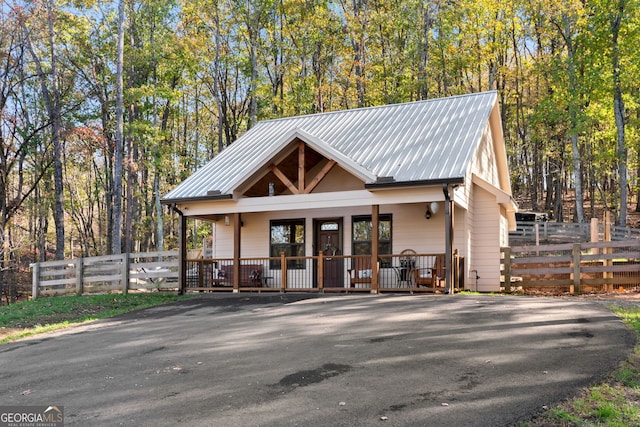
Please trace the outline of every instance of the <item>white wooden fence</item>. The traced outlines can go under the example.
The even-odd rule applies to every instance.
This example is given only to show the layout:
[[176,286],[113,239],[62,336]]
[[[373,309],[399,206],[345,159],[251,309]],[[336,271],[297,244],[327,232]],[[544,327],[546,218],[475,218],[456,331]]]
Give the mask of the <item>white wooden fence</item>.
[[61,295],[74,293],[80,295],[87,293],[95,293],[119,291],[126,293],[131,290],[175,290],[179,287],[178,278],[178,251],[165,251],[163,252],[133,253],[81,258],[70,260],[43,262],[31,264],[32,272],[32,298],[36,298],[41,295],[45,296]]
[[[592,222],[583,224],[562,222],[531,222],[519,221],[517,224],[517,229],[509,233],[509,240],[512,245],[517,245],[550,244],[587,242],[592,241],[595,232],[601,241],[606,232],[605,229],[606,225],[601,221]],[[610,225],[608,230],[611,241],[640,240],[640,229]]]

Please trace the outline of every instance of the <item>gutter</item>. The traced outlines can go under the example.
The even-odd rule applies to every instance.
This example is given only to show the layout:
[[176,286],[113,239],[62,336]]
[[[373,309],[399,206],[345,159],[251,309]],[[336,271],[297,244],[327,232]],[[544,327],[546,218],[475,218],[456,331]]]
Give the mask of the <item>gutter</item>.
[[224,200],[229,200],[233,198],[233,194],[216,194],[212,195],[208,194],[209,195],[203,196],[189,197],[183,198],[161,199],[161,204],[166,205],[174,205],[178,203],[193,202],[201,201]]
[[373,183],[369,183],[365,184],[365,189],[373,190],[389,188],[408,187],[424,186],[445,185],[464,185],[464,177],[425,180],[411,181],[396,181],[389,177],[379,177],[377,181]]

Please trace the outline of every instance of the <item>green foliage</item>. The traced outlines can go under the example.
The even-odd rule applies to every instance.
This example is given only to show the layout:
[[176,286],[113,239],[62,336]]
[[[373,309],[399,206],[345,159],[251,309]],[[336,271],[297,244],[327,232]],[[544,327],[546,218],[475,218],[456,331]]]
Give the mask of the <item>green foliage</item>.
[[[632,192],[638,190],[640,107],[637,79],[640,68],[640,6],[629,0],[508,1],[484,0],[436,1],[401,0],[351,1],[325,0],[153,0],[126,2],[125,45],[125,214],[133,224],[130,236],[141,250],[155,249],[162,238],[160,222],[168,240],[176,242],[177,216],[158,212],[156,200],[238,138],[256,120],[446,96],[498,89],[514,195],[540,209],[558,209],[561,196],[575,191],[572,173],[579,167],[592,203],[615,208],[622,204],[613,105],[613,49],[611,22],[622,5],[619,42],[620,84],[625,107],[627,164]],[[69,228],[73,228],[83,252],[103,254],[111,220],[115,115],[115,65],[116,3],[80,1],[56,3],[54,24],[66,154],[65,201]],[[26,23],[45,72],[49,72],[49,42],[45,11],[40,3],[16,1],[2,10],[0,46],[5,104],[0,106],[4,129],[2,137],[1,205],[21,203],[15,214],[41,224],[35,227],[5,215],[0,224],[36,255],[36,241],[41,251],[53,243],[47,227],[53,195],[50,189],[50,128],[33,61],[20,53],[27,51],[20,22]],[[574,147],[569,136],[578,136]]]
[[15,329],[19,330],[4,338],[0,339],[0,344],[15,339],[39,333],[68,327],[83,322],[94,320],[174,301],[182,297],[172,294],[155,293],[137,294],[115,294],[44,298],[7,305],[0,307],[0,332],[5,328]]

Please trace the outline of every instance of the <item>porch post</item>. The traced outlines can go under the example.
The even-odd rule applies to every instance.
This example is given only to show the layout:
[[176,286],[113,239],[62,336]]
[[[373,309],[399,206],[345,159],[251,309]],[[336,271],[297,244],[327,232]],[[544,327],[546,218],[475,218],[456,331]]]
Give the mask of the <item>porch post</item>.
[[372,270],[371,285],[371,293],[378,293],[379,285],[378,278],[378,274],[379,242],[379,205],[372,205],[372,241],[371,266]]
[[233,292],[235,293],[239,292],[240,278],[240,273],[241,269],[240,267],[241,245],[241,213],[234,213],[234,236],[233,259]]
[[443,184],[443,191],[445,198],[445,293],[449,294],[453,293],[452,273],[453,257],[453,233],[454,211],[453,201],[451,200],[450,188],[447,184]]

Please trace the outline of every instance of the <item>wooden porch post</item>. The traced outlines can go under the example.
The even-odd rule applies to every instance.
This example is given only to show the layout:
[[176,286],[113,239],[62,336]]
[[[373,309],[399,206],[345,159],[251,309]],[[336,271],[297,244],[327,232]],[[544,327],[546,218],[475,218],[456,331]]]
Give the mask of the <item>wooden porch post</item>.
[[372,286],[371,293],[378,293],[379,285],[378,278],[378,274],[379,242],[379,205],[372,205],[372,241],[371,266],[372,270],[371,285]]
[[233,259],[233,273],[234,277],[233,282],[233,292],[235,293],[239,292],[240,278],[240,273],[241,269],[240,267],[241,245],[241,213],[234,213],[234,236]]
[[454,208],[452,198],[451,200],[450,188],[448,184],[443,184],[443,191],[445,198],[445,293],[449,294],[453,293],[452,273],[453,257],[453,237]]
[[317,270],[317,281],[318,281],[317,285],[320,292],[321,293],[325,292],[324,291],[324,254],[322,250],[321,249],[318,253]]

